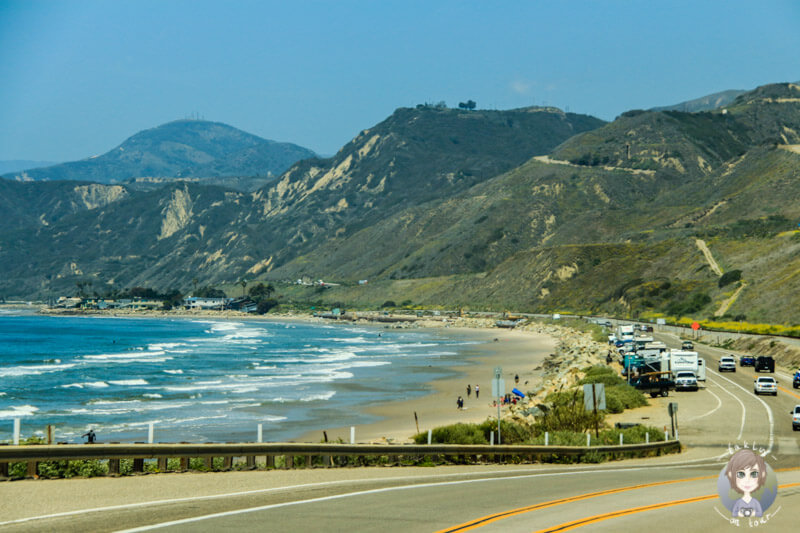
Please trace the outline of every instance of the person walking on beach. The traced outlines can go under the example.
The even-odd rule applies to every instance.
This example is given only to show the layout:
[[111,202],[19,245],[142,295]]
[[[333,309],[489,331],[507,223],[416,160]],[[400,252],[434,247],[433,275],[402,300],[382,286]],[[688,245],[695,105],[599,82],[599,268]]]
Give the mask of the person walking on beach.
[[471,386],[469,383],[466,387],[467,397],[469,398],[471,394]]
[[475,387],[476,399],[480,398],[479,397],[479,385],[476,384]]
[[459,410],[463,409],[463,406],[464,402],[462,397],[460,396],[458,396],[457,403],[457,407]]

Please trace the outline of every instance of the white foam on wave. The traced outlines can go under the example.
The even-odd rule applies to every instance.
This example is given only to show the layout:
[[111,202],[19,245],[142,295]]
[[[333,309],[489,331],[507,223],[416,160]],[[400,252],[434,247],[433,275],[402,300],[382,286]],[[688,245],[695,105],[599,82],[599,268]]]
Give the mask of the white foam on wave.
[[67,364],[28,365],[20,366],[16,366],[4,368],[0,368],[0,377],[17,377],[42,374],[61,371],[75,367],[77,365],[73,363],[69,363]]
[[145,402],[137,401],[129,402],[126,401],[122,402],[110,402],[104,405],[100,408],[95,408],[93,403],[89,408],[85,407],[74,408],[66,411],[63,416],[80,415],[91,415],[100,416],[119,415],[133,413],[179,409],[191,406],[192,402]]
[[142,396],[146,398],[156,399],[160,399],[164,397],[160,394],[156,393],[146,393],[142,395]]
[[180,342],[165,342],[163,343],[154,343],[148,345],[148,351],[152,352],[161,351],[175,351],[176,348],[187,346],[186,343]]
[[336,391],[327,391],[327,392],[314,395],[310,395],[305,397],[301,397],[299,401],[305,402],[318,401],[325,401],[329,400],[335,396]]
[[6,396],[6,393],[4,392],[0,392],[0,397]]
[[123,386],[133,386],[150,385],[147,381],[143,379],[133,379],[129,380],[115,380],[107,382],[112,385]]
[[81,389],[86,388],[105,388],[109,386],[107,382],[101,381],[97,381],[95,382],[91,382],[77,383],[67,384],[61,385],[61,388],[77,388]]
[[166,355],[165,350],[155,350],[149,351],[138,350],[131,352],[125,352],[104,354],[88,355],[81,356],[83,360],[94,362],[95,361],[104,361],[117,362],[121,360],[120,362],[126,362],[131,359],[142,360],[148,359],[152,357],[157,357]]
[[40,409],[36,407],[31,405],[23,405],[21,406],[8,406],[11,408],[8,410],[0,411],[0,419],[7,419],[16,418],[24,416],[31,416]]
[[183,370],[181,369],[164,369],[163,372],[169,374],[183,374]]

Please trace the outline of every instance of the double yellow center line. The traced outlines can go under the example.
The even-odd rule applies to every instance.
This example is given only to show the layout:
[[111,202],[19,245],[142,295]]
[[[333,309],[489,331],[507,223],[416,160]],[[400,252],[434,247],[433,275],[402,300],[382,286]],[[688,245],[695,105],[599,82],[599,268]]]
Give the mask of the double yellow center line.
[[[471,530],[501,520],[529,512],[597,497],[653,487],[700,480],[717,478],[717,475],[713,475],[657,482],[611,489],[554,500],[490,515],[439,531],[436,533],[451,533]],[[584,518],[538,531],[535,533],[549,533],[565,531],[593,523],[613,518],[680,505],[718,498],[718,493],[690,498],[659,503],[633,508],[621,510]],[[779,489],[800,486],[800,482],[780,485]],[[786,471],[794,470],[798,468],[786,468],[777,471]]]

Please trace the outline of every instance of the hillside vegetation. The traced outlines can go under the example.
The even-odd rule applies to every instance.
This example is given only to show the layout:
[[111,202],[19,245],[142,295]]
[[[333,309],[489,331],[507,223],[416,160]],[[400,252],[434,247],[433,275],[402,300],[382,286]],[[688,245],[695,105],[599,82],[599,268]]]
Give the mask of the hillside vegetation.
[[[800,288],[800,150],[800,86],[777,83],[742,94],[721,108],[710,112],[631,111],[611,123],[547,108],[489,111],[434,108],[401,109],[347,143],[333,158],[301,160],[273,182],[250,194],[196,183],[169,183],[145,191],[127,187],[96,190],[95,206],[82,205],[76,184],[55,189],[58,201],[23,185],[0,182],[21,218],[0,234],[0,294],[38,296],[65,291],[88,278],[101,293],[110,287],[146,286],[190,292],[194,284],[232,286],[240,279],[272,281],[284,301],[377,308],[388,300],[413,306],[542,312],[611,313],[622,316],[711,317],[729,299],[725,317],[784,324],[800,324],[800,309],[794,296]],[[286,283],[299,279],[335,281],[340,285],[327,289]],[[715,273],[695,241],[704,240],[723,274]]]

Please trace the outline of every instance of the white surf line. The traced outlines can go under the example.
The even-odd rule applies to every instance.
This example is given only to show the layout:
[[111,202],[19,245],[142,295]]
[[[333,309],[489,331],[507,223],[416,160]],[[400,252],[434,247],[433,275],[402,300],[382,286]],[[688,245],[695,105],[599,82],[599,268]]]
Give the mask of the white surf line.
[[[138,508],[156,505],[201,501],[282,491],[289,491],[301,489],[320,488],[364,482],[383,481],[403,481],[420,480],[417,476],[403,476],[395,478],[363,478],[303,484],[218,494],[156,500],[135,503],[114,505],[21,518],[8,521],[0,522],[0,526],[23,523],[36,520],[43,520],[96,512],[103,512]],[[532,477],[602,473],[607,473],[621,470],[664,469],[671,469],[702,466],[714,466],[720,463],[711,457],[674,464],[666,463],[636,467],[603,468],[593,467],[577,469],[573,471],[541,472],[511,476],[490,477],[473,480],[459,480],[443,482],[417,484],[405,486],[410,488],[417,487],[434,486],[483,481],[490,481],[506,479],[521,479]],[[528,470],[517,470],[505,471],[497,470],[486,472],[472,472],[445,474],[429,476],[425,479],[436,479],[460,477],[477,474],[484,475],[495,475],[513,472],[524,472]],[[693,463],[704,460],[713,461],[709,463],[697,465]]]
[[[716,411],[722,406],[722,402],[721,398],[714,393],[708,388],[705,388],[705,391],[709,393],[715,397],[717,401],[717,406],[711,410],[701,415],[694,417],[688,419],[687,422],[697,420],[703,418],[712,414]],[[743,426],[745,424],[742,424],[742,428]]]
[[[767,412],[769,423],[769,442],[766,450],[766,454],[771,453],[774,443],[774,420],[771,408],[757,395],[754,397],[763,405]],[[749,394],[749,391],[737,383],[712,370],[708,370],[708,371],[725,380]]]
[[726,393],[732,396],[740,405],[742,409],[742,415],[741,419],[740,430],[736,440],[741,441],[745,425],[746,417],[746,407],[740,398],[724,387],[715,380],[710,380],[717,386]]
[[[453,481],[421,484],[417,484],[366,490],[343,494],[267,505],[256,507],[216,513],[133,528],[125,530],[119,530],[115,533],[137,533],[174,526],[178,526],[212,519],[299,505],[316,503],[353,497],[397,491],[410,490],[424,488],[448,486],[462,484],[522,479],[537,477],[549,477],[554,476],[617,472],[621,470],[652,470],[654,467],[633,467],[629,468],[610,469],[587,471],[542,473],[526,475]],[[683,466],[668,466],[658,467],[655,469],[671,469],[684,467]],[[694,465],[697,466],[714,466],[719,464],[715,462],[707,465]]]

